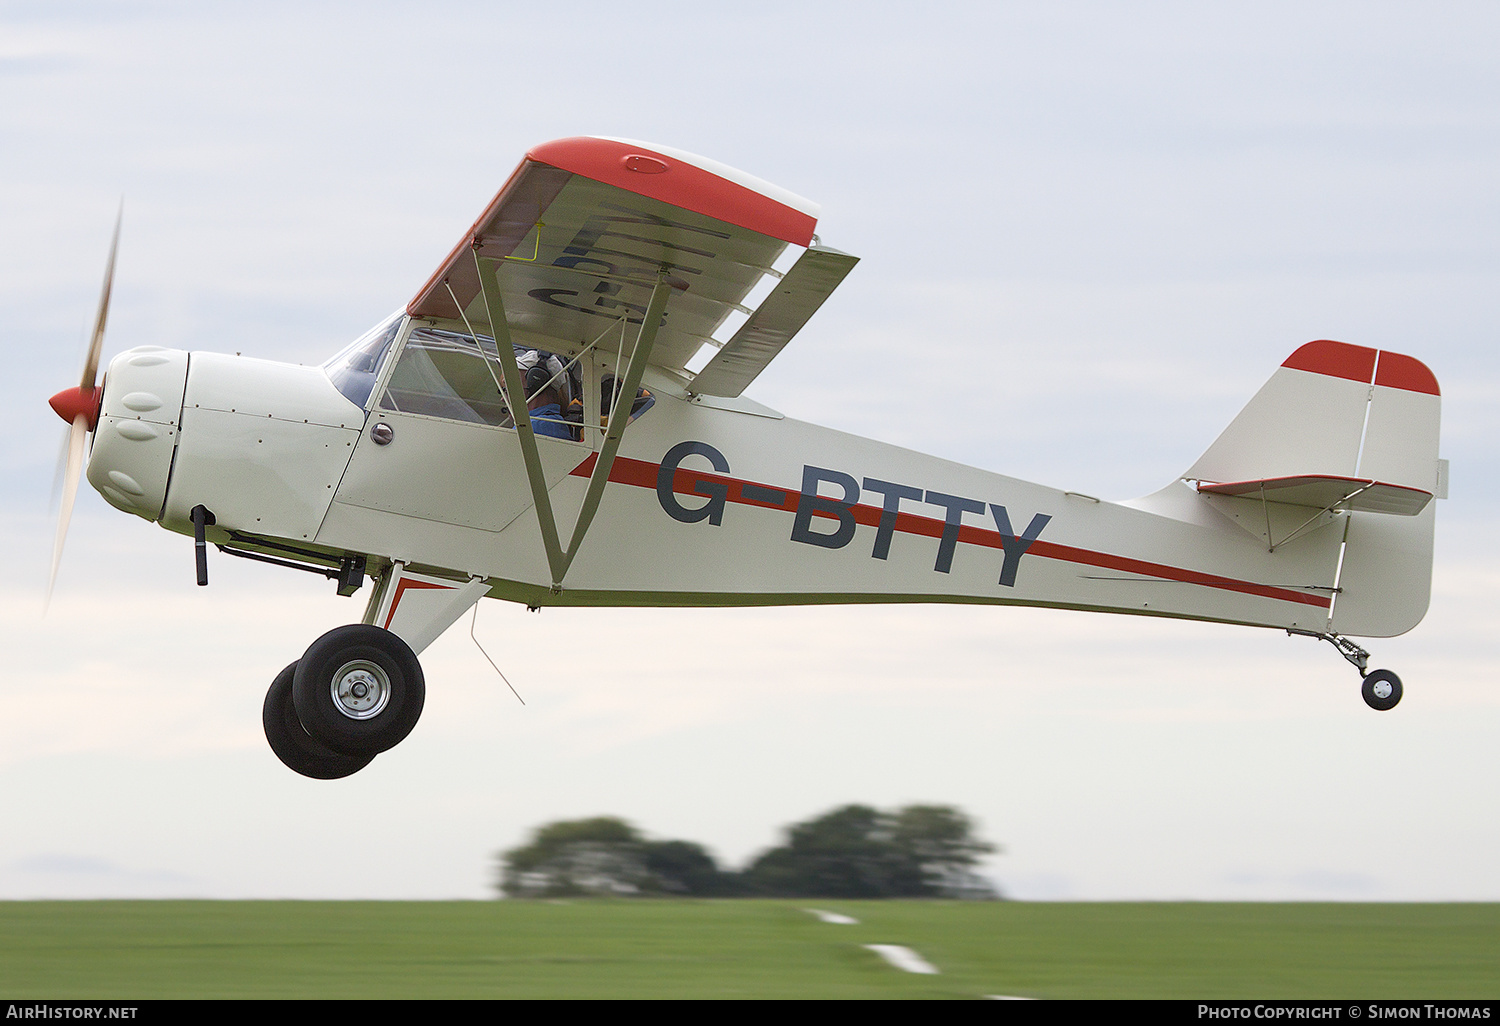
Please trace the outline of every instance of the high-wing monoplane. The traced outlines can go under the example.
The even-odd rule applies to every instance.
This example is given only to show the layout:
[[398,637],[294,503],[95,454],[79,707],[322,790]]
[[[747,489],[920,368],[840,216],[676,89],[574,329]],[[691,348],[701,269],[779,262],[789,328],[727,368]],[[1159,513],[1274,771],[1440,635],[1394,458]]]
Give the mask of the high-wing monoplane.
[[81,384],[51,399],[70,429],[69,463],[52,571],[54,580],[80,471],[111,505],[196,540],[198,584],[207,584],[207,549],[329,576],[343,596],[374,580],[362,621],[327,632],[274,679],[264,705],[264,728],[274,752],[296,772],[325,779],[349,775],[405,738],[421,715],[426,686],[417,655],[484,596],[539,606],[705,606],[893,602],[987,603],[1140,614],[1268,627],[1330,641],[1360,671],[1365,702],[1387,710],[1401,698],[1401,681],[1349,638],[1400,635],[1422,619],[1430,596],[1435,503],[1446,491],[1446,462],[1438,458],[1440,392],[1432,371],[1411,356],[1322,339],[1297,348],[1195,464],[1157,492],[1123,503],[1033,484],[792,419],[744,395],[858,262],[819,240],[816,204],[724,165],[666,147],[610,138],[569,138],[535,147],[408,304],[319,367],[144,346],[117,355],[96,384],[115,250]]

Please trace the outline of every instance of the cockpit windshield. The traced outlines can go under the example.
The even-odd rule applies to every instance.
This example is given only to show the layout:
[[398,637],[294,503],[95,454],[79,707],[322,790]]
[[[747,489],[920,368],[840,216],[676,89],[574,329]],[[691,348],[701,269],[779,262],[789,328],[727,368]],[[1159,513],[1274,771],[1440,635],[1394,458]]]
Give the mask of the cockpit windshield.
[[326,374],[343,395],[362,408],[366,405],[379,373],[381,364],[399,333],[403,321],[404,311],[398,310],[341,351],[323,365]]

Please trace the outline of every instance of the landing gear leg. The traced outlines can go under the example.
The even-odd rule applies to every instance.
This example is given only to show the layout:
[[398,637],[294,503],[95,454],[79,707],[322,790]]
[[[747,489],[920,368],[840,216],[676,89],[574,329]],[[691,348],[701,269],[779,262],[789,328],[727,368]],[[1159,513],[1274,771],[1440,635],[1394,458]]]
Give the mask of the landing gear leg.
[[1371,708],[1381,711],[1392,709],[1400,700],[1403,692],[1401,680],[1393,671],[1382,669],[1367,671],[1370,653],[1348,639],[1335,634],[1293,629],[1288,629],[1287,634],[1311,637],[1327,641],[1334,645],[1343,657],[1355,667],[1362,677],[1361,693],[1364,700]]
[[369,763],[374,756],[353,756],[337,753],[315,741],[306,731],[297,717],[292,699],[292,684],[297,663],[293,663],[278,674],[268,691],[263,708],[263,727],[271,749],[285,765],[299,774],[316,779],[337,779],[353,774]]

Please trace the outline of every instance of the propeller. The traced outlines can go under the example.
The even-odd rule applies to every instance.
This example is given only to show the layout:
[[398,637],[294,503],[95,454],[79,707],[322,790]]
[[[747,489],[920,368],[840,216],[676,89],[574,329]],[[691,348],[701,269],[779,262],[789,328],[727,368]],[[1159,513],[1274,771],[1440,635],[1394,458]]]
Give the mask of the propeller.
[[69,426],[66,445],[66,463],[62,474],[63,490],[44,609],[49,604],[59,567],[66,535],[84,464],[87,435],[96,429],[101,409],[102,389],[96,386],[123,213],[123,202],[118,214],[111,245],[99,304],[79,386],[63,390],[52,397],[48,403]]

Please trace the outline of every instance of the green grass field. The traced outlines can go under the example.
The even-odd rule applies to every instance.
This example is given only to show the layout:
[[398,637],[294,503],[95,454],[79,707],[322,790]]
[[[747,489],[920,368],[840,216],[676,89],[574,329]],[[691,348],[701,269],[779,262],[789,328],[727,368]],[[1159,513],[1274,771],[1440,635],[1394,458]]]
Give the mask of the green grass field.
[[[1055,998],[1494,998],[1500,995],[1500,905],[1124,903],[1103,904],[620,900],[570,902],[250,902],[202,901],[0,902],[0,998],[971,998],[992,994]],[[935,977],[893,970],[862,944],[897,943],[914,949],[942,971]],[[857,917],[859,925],[827,925],[803,910],[822,907]]]

